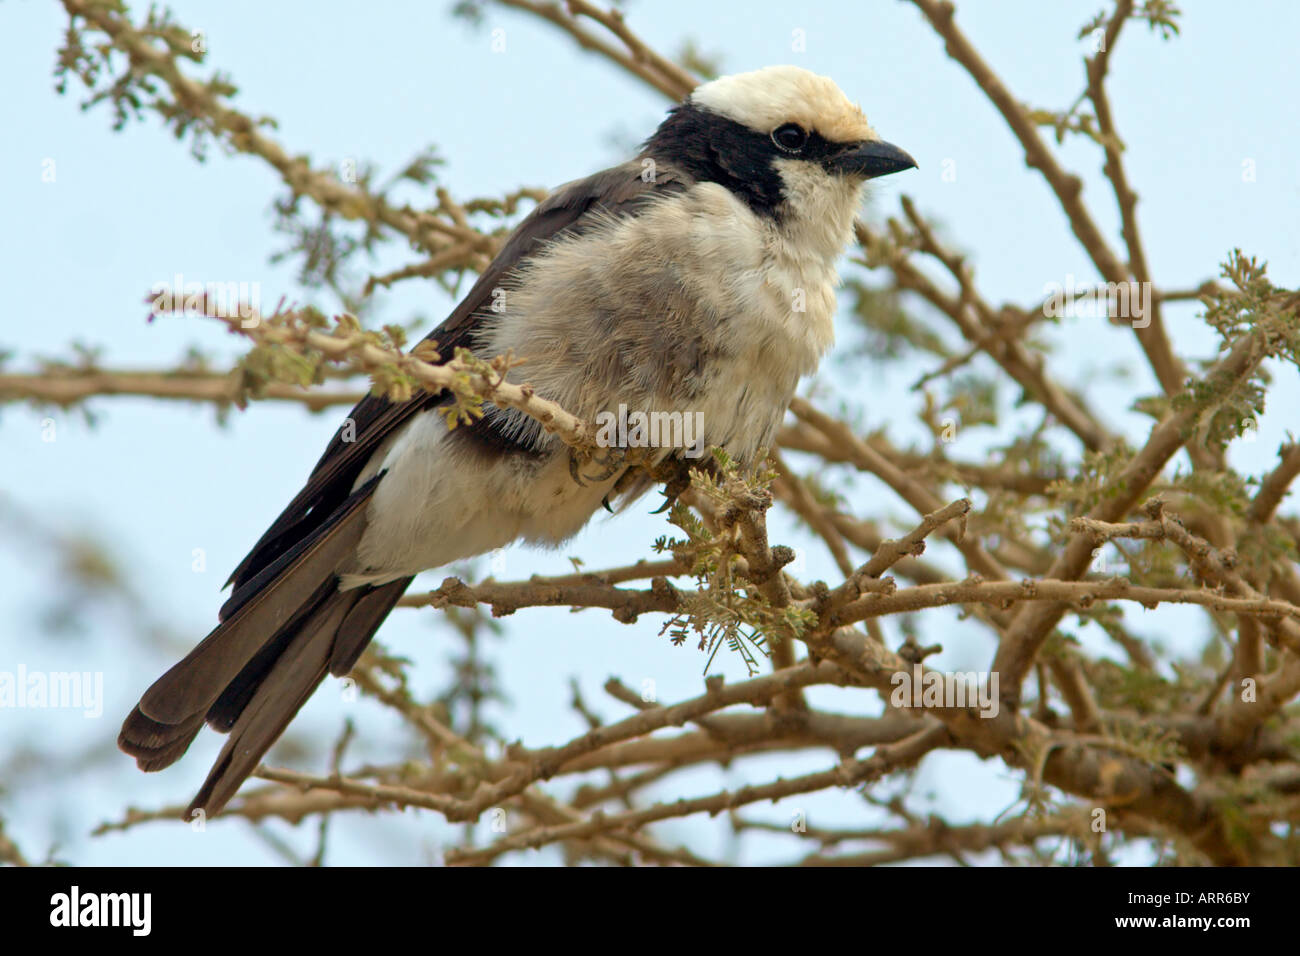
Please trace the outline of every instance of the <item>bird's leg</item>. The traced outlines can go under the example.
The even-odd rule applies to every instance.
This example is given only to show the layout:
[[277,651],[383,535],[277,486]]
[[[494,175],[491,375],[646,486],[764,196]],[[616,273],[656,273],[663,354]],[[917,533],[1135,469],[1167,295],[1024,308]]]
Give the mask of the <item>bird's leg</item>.
[[603,469],[598,475],[583,475],[587,480],[597,484],[604,482],[618,473],[624,466],[627,456],[626,449],[614,447],[603,449],[600,454],[593,455],[589,460]]
[[[601,449],[599,453],[581,453],[570,447],[569,454],[569,469],[572,479],[579,485],[584,487],[589,483],[599,484],[611,478],[624,468],[627,457],[627,450],[620,448],[612,447]],[[601,470],[595,474],[583,474],[582,467],[590,462],[598,466]]]
[[652,479],[663,484],[664,503],[651,514],[660,514],[671,508],[681,494],[689,488],[691,484],[693,470],[710,471],[716,463],[711,456],[697,462],[689,462],[685,459],[677,456],[672,456],[646,470]]

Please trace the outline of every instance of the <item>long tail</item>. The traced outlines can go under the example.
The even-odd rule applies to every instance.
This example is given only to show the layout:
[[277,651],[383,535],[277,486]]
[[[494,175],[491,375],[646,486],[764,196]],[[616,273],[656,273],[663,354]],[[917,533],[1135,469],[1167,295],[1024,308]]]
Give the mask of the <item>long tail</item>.
[[205,722],[230,737],[187,813],[187,818],[201,808],[209,817],[220,812],[328,673],[347,674],[411,581],[410,577],[379,586],[338,591],[338,575],[353,559],[365,526],[365,506],[374,490],[374,480],[354,492],[319,528],[236,590],[221,612],[222,621],[197,647],[149,688],[123,724],[117,744],[145,771],[157,771],[177,761],[185,752]]

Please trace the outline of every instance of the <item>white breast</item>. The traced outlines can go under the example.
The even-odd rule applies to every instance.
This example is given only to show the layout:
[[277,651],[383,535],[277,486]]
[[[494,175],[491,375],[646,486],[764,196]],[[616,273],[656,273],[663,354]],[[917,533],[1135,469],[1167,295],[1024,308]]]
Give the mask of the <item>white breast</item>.
[[[814,371],[833,339],[835,259],[791,240],[789,228],[807,229],[807,224],[786,223],[786,230],[757,216],[722,186],[700,183],[681,195],[654,204],[635,219],[619,219],[549,247],[505,293],[505,311],[489,317],[477,349],[483,355],[511,353],[528,361],[510,375],[586,419],[622,404],[633,410],[699,413],[705,444],[722,446],[737,460],[748,461],[771,442],[800,377]],[[576,485],[569,476],[567,451],[554,439],[541,439],[548,454],[539,461],[468,454],[449,438],[440,415],[430,412],[418,416],[378,452],[373,470],[387,469],[368,510],[369,526],[359,549],[360,565],[344,584],[379,583],[500,547],[516,539],[558,543],[580,530],[612,487],[614,478],[594,487]]]
[[704,182],[654,204],[634,219],[611,219],[601,228],[561,242],[533,261],[517,288],[505,290],[506,309],[489,332],[480,351],[485,355],[511,352],[528,360],[513,376],[587,419],[622,402],[634,409],[702,413],[706,439],[740,458],[749,458],[770,438],[801,376],[812,373],[833,341],[835,259],[843,249],[843,237],[829,256],[789,232],[805,225],[787,220],[779,225],[754,213],[723,186]]

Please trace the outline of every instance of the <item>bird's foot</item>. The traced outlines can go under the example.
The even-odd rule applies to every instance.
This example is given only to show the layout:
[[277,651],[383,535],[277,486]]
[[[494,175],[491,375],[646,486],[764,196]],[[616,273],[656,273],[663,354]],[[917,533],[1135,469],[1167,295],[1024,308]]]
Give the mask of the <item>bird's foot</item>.
[[691,461],[675,456],[666,459],[648,470],[650,477],[655,481],[663,484],[664,503],[651,514],[660,514],[670,509],[681,495],[691,486],[692,473],[697,470],[711,473],[716,463],[711,456],[697,461]]
[[[626,466],[627,452],[624,448],[602,448],[589,456],[580,457],[576,450],[570,449],[569,458],[569,466],[570,474],[574,481],[581,486],[589,484],[601,484],[618,474]],[[583,468],[588,464],[595,465],[597,470],[592,473],[583,472]]]

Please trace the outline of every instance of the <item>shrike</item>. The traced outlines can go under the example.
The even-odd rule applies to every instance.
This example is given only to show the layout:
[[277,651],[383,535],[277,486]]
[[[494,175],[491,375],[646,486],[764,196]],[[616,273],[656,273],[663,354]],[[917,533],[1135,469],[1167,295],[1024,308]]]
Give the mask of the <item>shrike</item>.
[[[909,154],[879,139],[860,110],[828,79],[792,66],[777,66],[706,82],[669,113],[635,160],[560,187],[524,219],[457,309],[430,335],[444,361],[463,345],[486,359],[512,351],[536,391],[588,421],[619,408],[690,414],[702,425],[704,442],[747,464],[770,444],[801,376],[812,373],[832,342],[837,260],[850,242],[865,180],[916,166]],[[190,809],[219,813],[327,674],[346,675],[417,573],[517,541],[557,544],[578,532],[609,494],[622,492],[623,468],[590,483],[573,480],[567,447],[521,412],[488,406],[484,418],[449,431],[439,409],[449,396],[424,392],[404,402],[365,397],[336,434],[302,488],[234,572],[219,624],[194,650],[150,687],[123,724],[118,745],[149,772],[179,760],[205,722],[230,736]]]

